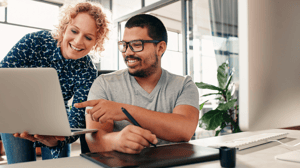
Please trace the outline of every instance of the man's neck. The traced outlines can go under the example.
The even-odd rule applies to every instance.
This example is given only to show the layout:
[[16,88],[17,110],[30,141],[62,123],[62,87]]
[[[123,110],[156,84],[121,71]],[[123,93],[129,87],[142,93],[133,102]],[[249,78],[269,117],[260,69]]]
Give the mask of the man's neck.
[[154,73],[147,77],[134,77],[138,83],[144,90],[150,94],[157,84],[160,79],[162,73],[162,69],[161,68],[157,70],[158,71]]

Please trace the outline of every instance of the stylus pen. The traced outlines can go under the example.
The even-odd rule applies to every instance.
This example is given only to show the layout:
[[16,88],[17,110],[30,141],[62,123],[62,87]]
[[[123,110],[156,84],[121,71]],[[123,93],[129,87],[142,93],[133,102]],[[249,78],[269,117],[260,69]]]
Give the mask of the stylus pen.
[[[125,108],[121,107],[122,111],[129,119],[134,125],[142,128],[139,124],[129,113]],[[158,147],[156,145],[150,142],[149,143],[155,147]]]

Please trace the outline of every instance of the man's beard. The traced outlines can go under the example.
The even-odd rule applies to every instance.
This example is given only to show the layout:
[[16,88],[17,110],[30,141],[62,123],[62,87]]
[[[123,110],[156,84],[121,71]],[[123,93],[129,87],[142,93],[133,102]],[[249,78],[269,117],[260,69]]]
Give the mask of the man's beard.
[[158,57],[156,53],[155,52],[155,57],[156,61],[152,64],[151,65],[151,66],[145,69],[138,70],[132,73],[129,71],[128,71],[131,76],[140,77],[140,78],[144,78],[148,77],[153,74],[157,71],[158,61]]

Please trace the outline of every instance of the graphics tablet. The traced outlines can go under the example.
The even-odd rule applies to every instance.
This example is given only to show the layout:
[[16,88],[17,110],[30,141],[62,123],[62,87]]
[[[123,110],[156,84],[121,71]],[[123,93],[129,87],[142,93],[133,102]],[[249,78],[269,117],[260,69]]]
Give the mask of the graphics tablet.
[[209,161],[214,160],[219,160],[219,149],[212,148],[199,146],[187,143],[180,143],[178,144],[174,144],[162,146],[158,146],[157,148],[153,147],[143,149],[140,154],[127,154],[114,151],[109,152],[91,153],[81,154],[81,156],[94,162],[102,166],[107,168],[126,167],[143,167],[147,168],[152,167],[164,167],[175,166],[194,163]]

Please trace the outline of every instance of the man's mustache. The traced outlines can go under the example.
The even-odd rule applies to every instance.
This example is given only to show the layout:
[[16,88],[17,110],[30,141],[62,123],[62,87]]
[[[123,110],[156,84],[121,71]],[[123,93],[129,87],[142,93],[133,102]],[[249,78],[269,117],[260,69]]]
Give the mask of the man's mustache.
[[140,61],[141,59],[138,57],[131,55],[125,57],[125,61],[128,61],[129,58],[134,59],[136,59]]

